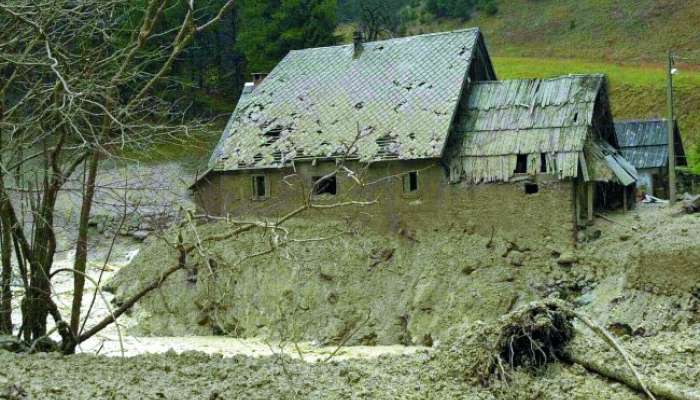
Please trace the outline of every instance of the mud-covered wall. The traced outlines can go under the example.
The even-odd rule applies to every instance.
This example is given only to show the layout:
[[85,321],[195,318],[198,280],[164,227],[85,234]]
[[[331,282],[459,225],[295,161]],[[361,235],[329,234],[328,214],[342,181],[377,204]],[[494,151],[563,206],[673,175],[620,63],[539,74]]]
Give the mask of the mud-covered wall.
[[[374,205],[346,207],[314,212],[306,219],[311,223],[324,223],[328,218],[344,220],[352,219],[380,232],[431,230],[447,226],[461,225],[466,231],[489,237],[493,235],[536,242],[548,237],[562,244],[573,244],[576,212],[573,181],[559,181],[548,175],[529,177],[516,183],[471,185],[461,184],[449,184],[444,167],[434,160],[374,163],[370,167],[357,163],[348,163],[347,167],[353,174],[344,171],[338,174],[336,196],[325,195],[314,200],[322,204],[334,204],[351,200],[376,201]],[[315,165],[299,162],[294,169],[213,173],[200,183],[195,193],[196,202],[203,210],[215,215],[229,215],[235,218],[280,216],[302,205],[304,197],[310,192],[314,178],[330,173],[336,168],[335,162],[322,162]],[[253,199],[252,177],[261,174],[267,176],[269,198],[262,200]],[[403,178],[410,171],[418,171],[418,191],[405,194]],[[537,193],[526,193],[526,185],[537,184]]]

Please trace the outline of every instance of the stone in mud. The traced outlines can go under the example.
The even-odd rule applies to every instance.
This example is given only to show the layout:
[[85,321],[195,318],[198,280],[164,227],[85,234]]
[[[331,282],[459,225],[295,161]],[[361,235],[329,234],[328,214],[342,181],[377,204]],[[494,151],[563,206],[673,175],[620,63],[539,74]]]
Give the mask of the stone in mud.
[[138,230],[130,233],[131,237],[138,241],[143,241],[148,238],[149,234],[151,234],[147,231],[143,230]]
[[561,253],[561,254],[556,262],[560,265],[571,265],[577,262],[578,260],[576,256],[573,252],[567,252],[569,251]]
[[516,251],[511,251],[507,258],[508,261],[511,265],[516,266],[521,266],[524,264],[525,258],[524,254],[522,252],[515,250]]

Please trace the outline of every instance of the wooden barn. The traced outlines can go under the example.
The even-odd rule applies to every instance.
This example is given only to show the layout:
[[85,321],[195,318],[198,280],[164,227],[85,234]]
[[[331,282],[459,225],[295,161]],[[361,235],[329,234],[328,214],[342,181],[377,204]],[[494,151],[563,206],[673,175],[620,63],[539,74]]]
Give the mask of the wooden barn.
[[[662,119],[652,119],[650,120],[638,120],[620,121],[615,124],[616,139],[622,154],[638,171],[637,187],[640,192],[647,193],[657,197],[668,198],[668,120]],[[687,164],[681,135],[677,122],[674,121],[674,128],[675,160],[677,166],[686,166]]]

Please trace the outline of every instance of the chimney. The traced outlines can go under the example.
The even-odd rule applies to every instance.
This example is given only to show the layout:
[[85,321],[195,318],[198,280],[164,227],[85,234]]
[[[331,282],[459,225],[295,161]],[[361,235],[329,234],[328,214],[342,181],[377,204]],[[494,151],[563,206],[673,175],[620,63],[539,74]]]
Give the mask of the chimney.
[[268,73],[251,73],[253,79],[253,83],[255,87],[259,86],[266,77],[267,77]]
[[353,33],[353,58],[358,58],[361,54],[363,50],[363,36],[361,31],[358,30]]

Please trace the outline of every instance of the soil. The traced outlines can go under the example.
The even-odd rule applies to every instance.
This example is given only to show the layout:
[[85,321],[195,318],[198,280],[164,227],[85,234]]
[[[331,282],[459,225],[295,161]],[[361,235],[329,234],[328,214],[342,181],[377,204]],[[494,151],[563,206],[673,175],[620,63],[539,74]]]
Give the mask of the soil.
[[[113,330],[100,337],[102,351],[110,356],[19,355],[0,351],[0,388],[0,398],[72,399],[111,398],[117,399],[354,398],[391,399],[643,399],[638,392],[566,361],[566,356],[535,369],[523,367],[508,372],[508,378],[481,385],[466,374],[474,353],[460,340],[524,303],[549,298],[564,299],[614,333],[646,378],[700,390],[700,256],[700,215],[682,215],[661,206],[645,205],[627,214],[608,214],[588,230],[575,250],[556,248],[546,242],[539,248],[527,248],[500,238],[484,238],[453,228],[440,235],[418,235],[418,241],[407,245],[398,238],[383,238],[364,235],[333,243],[344,250],[328,256],[324,247],[301,244],[251,264],[239,262],[243,249],[255,251],[254,242],[226,242],[213,249],[219,257],[235,266],[213,281],[201,276],[193,286],[184,273],[138,307],[124,326],[130,334],[145,333],[163,335],[222,334],[215,338],[125,337],[128,358],[120,358]],[[150,239],[133,262],[117,274],[110,285],[120,298],[157,272],[172,255],[155,237]],[[626,368],[619,356],[583,326],[574,323],[575,335],[567,349],[622,370]],[[353,336],[331,361],[325,362],[348,331]],[[304,231],[302,225],[289,227],[306,238],[324,232]],[[371,258],[383,248],[395,248],[390,257]],[[222,302],[202,305],[208,293]],[[431,265],[417,265],[418,258],[432,260]],[[222,226],[201,227],[216,232]]]

